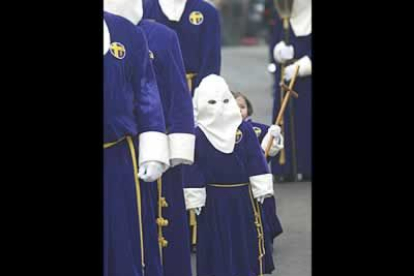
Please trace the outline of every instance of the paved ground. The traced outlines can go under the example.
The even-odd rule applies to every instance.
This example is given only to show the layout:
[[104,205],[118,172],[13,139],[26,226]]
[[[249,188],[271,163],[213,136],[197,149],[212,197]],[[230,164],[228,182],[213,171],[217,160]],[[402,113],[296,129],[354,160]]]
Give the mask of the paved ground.
[[267,50],[267,46],[263,45],[264,46],[244,47],[225,47],[222,51],[222,75],[226,80],[232,90],[241,92],[249,98],[254,108],[253,119],[259,122],[270,124],[273,103],[273,99],[271,93],[272,77],[267,71],[268,61]]

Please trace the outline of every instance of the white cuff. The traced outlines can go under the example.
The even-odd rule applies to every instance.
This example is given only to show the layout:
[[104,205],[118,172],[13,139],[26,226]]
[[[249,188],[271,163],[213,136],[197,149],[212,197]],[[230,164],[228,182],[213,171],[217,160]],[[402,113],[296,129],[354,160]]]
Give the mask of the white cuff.
[[249,180],[251,184],[252,188],[253,198],[258,198],[262,196],[268,197],[273,195],[274,194],[273,183],[273,178],[272,174],[262,174],[264,175],[259,175],[250,177]]
[[173,133],[168,135],[169,145],[170,159],[181,159],[184,161],[183,164],[190,165],[194,162],[195,136],[192,134],[182,133]]
[[204,206],[206,201],[206,189],[204,188],[184,188],[184,194],[186,210],[188,210]]
[[299,76],[302,77],[310,76],[312,73],[312,62],[309,56],[305,56],[294,63],[297,64],[300,66],[299,71]]
[[151,161],[157,161],[162,163],[164,172],[169,166],[169,158],[168,139],[166,134],[159,132],[152,131],[148,131],[140,134],[139,139],[139,156],[138,161],[140,167],[144,162]]

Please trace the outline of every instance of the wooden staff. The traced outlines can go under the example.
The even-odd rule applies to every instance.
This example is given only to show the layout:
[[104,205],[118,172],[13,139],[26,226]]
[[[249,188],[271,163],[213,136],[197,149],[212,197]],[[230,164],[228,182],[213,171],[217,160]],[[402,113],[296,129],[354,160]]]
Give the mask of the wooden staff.
[[[289,44],[289,17],[285,16],[282,20],[283,20],[284,38],[285,44]],[[279,162],[280,165],[284,165],[286,162],[286,152],[284,148],[280,151]],[[285,73],[286,64],[284,62],[281,66],[281,82],[284,83],[284,79]],[[283,136],[284,132],[284,124],[283,115],[282,118],[280,122],[281,129],[281,133]],[[280,94],[280,103],[282,104],[284,97],[284,91],[285,90],[281,89]]]
[[[286,93],[283,100],[282,104],[275,122],[275,125],[280,125],[281,122],[289,100],[291,96],[293,96],[298,99],[298,95],[294,90],[293,92],[293,87],[295,83],[299,70],[299,65],[296,65],[295,72],[290,82],[289,87],[286,86],[282,81],[280,85],[282,89],[286,90]],[[272,145],[274,137],[272,136],[271,136],[266,147],[265,154],[266,159],[268,156],[269,151]]]
[[[280,165],[284,165],[286,162],[286,152],[284,148],[280,150],[279,163]],[[284,63],[281,67],[281,81],[284,82],[284,75],[285,67]],[[284,135],[284,123],[283,116],[280,123],[281,130],[281,134]],[[282,88],[280,91],[280,104],[282,104],[284,96],[284,91]]]

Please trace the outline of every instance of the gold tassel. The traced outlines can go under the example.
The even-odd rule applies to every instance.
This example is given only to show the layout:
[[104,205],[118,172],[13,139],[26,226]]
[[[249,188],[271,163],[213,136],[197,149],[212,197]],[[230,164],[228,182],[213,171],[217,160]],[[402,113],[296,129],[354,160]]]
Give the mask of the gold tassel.
[[162,208],[164,208],[168,207],[168,204],[165,197],[162,197],[162,180],[160,177],[157,181],[158,201],[158,217],[156,221],[156,223],[158,226],[158,238],[161,263],[163,263],[163,248],[167,247],[168,246],[168,242],[163,235],[162,229],[163,227],[167,227],[169,225],[169,221],[162,216]]

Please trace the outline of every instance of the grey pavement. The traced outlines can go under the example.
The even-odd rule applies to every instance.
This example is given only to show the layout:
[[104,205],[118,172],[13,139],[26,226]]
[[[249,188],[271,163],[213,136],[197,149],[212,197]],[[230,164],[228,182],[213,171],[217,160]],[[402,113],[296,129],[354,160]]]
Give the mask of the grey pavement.
[[226,80],[232,90],[235,91],[241,92],[247,96],[252,103],[254,109],[253,120],[267,124],[271,124],[271,119],[273,103],[272,90],[272,76],[267,71],[268,62],[267,47],[265,44],[260,46],[246,47],[247,46],[233,47],[224,47],[222,50],[222,70],[221,74]]

